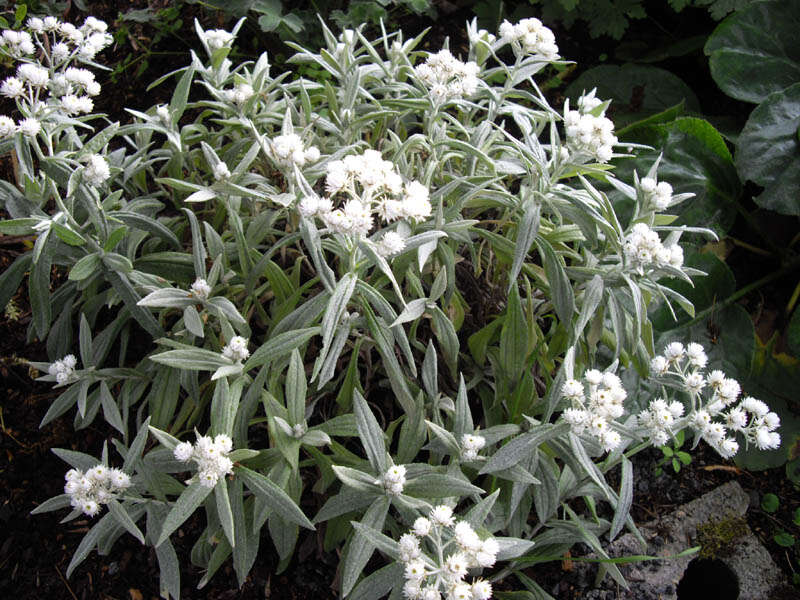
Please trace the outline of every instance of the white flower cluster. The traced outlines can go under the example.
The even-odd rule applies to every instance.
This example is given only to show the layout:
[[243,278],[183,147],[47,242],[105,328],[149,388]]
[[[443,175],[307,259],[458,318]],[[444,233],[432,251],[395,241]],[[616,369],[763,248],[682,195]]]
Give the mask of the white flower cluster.
[[383,474],[380,480],[376,483],[382,486],[388,495],[399,495],[402,493],[406,480],[406,468],[402,465],[393,465]]
[[474,434],[464,434],[461,439],[461,458],[465,461],[473,461],[477,459],[479,451],[485,447],[486,443],[486,439],[482,436]]
[[578,110],[570,110],[568,99],[565,104],[564,115],[565,130],[567,138],[567,146],[572,154],[594,157],[600,163],[607,163],[613,157],[613,147],[619,140],[614,134],[614,123],[604,115],[605,109],[598,113],[599,107],[604,103],[596,97],[593,89],[589,94],[585,94],[578,99]]
[[98,187],[104,183],[110,176],[110,171],[109,166],[106,160],[103,156],[96,154],[90,154],[87,160],[87,164],[83,170],[83,181],[92,186]]
[[473,60],[465,63],[455,58],[448,49],[443,49],[436,53],[430,55],[426,62],[415,67],[415,72],[418,77],[430,91],[431,96],[440,103],[453,98],[463,98],[471,96],[476,92],[479,81],[478,77],[479,67]]
[[512,24],[506,20],[499,26],[499,34],[502,42],[513,44],[516,53],[518,48],[524,54],[540,55],[545,61],[554,61],[559,58],[558,49],[553,32],[538,19],[534,18],[526,18],[516,24]]
[[[487,580],[478,579],[468,584],[465,579],[469,568],[493,567],[500,547],[494,538],[481,539],[467,521],[456,521],[451,508],[441,504],[433,509],[428,518],[422,517],[416,519],[410,532],[402,535],[399,541],[401,562],[405,564],[403,595],[410,600],[441,600],[443,593],[448,600],[488,600],[492,595],[492,586]],[[423,549],[424,544],[429,544],[433,552],[429,555]]]
[[249,341],[245,338],[240,336],[233,336],[227,345],[223,347],[222,354],[229,359],[236,362],[240,362],[247,359],[250,355],[250,353],[247,347]]
[[623,248],[624,254],[629,263],[636,272],[643,276],[645,270],[668,266],[676,268],[682,268],[684,257],[683,250],[677,243],[667,246],[663,245],[657,232],[653,230],[645,223],[636,223],[626,238]]
[[198,468],[198,479],[204,487],[214,487],[220,479],[233,472],[233,464],[228,455],[232,449],[232,439],[226,435],[220,434],[213,438],[209,436],[198,436],[194,445],[189,442],[182,442],[177,445],[173,452],[175,459],[181,462],[196,461]]
[[[418,222],[430,216],[432,209],[427,188],[417,181],[405,182],[395,168],[392,162],[382,159],[380,152],[367,149],[363,154],[347,156],[342,160],[333,161],[327,164],[326,189],[331,197],[321,198],[306,196],[298,205],[299,212],[305,217],[318,216],[332,232],[365,237],[373,227],[375,214],[387,223],[402,219]],[[377,245],[378,251],[387,256],[399,252],[406,246],[401,236],[395,232],[386,232]],[[334,209],[333,197],[340,193],[348,196],[341,208]]]
[[211,292],[211,287],[205,279],[201,278],[197,278],[190,288],[191,291],[194,296],[201,300],[206,300],[209,296]]
[[613,373],[590,369],[583,375],[588,385],[588,397],[585,393],[584,387],[578,380],[572,379],[565,382],[562,388],[562,397],[570,401],[572,406],[563,411],[562,417],[571,427],[573,432],[579,435],[587,430],[608,452],[619,446],[622,440],[620,434],[611,427],[612,422],[624,414],[624,402],[627,396],[618,376]]
[[[780,426],[780,418],[763,402],[751,397],[745,397],[734,406],[741,393],[741,386],[735,379],[726,377],[721,370],[713,370],[707,376],[703,370],[708,360],[702,345],[690,342],[685,348],[680,342],[672,342],[666,346],[664,354],[655,357],[651,363],[651,374],[663,382],[688,394],[691,401],[690,413],[684,417],[684,406],[682,402],[659,399],[652,401],[648,408],[638,415],[638,425],[643,427],[655,445],[665,445],[672,434],[687,426],[708,442],[722,457],[729,458],[737,453],[740,444],[734,439],[737,433],[741,433],[747,443],[753,443],[760,449],[774,449],[780,446],[780,436],[775,430]],[[703,389],[708,392],[703,400]]]
[[[17,106],[24,117],[16,125],[9,116],[0,116],[0,138],[5,138],[18,132],[32,138],[41,131],[41,123],[52,117],[57,119],[64,115],[71,116],[90,113],[94,108],[92,97],[100,94],[101,88],[90,71],[68,65],[74,61],[89,61],[112,41],[105,23],[93,17],[88,17],[80,28],[68,23],[59,22],[55,17],[31,17],[26,24],[31,32],[7,30],[0,35],[0,53],[22,61],[15,75],[7,78],[0,85],[0,94],[17,101]],[[41,50],[41,60],[45,67],[33,55],[37,47]]]
[[271,140],[270,146],[274,160],[279,165],[285,167],[290,167],[294,165],[301,167],[308,163],[316,162],[320,157],[320,150],[315,146],[305,147],[302,140],[299,135],[293,133],[289,134],[277,136]]
[[255,91],[251,85],[247,83],[238,83],[230,89],[219,91],[223,99],[230,103],[240,106],[247,102],[251,98],[255,95]]
[[104,465],[99,464],[85,472],[77,469],[70,469],[65,475],[65,482],[64,490],[70,497],[71,506],[75,509],[80,510],[86,515],[92,517],[96,515],[100,510],[101,505],[106,504],[119,493],[131,486],[130,476],[121,470],[114,468],[110,469]]
[[77,359],[73,354],[68,354],[61,359],[57,360],[50,365],[48,369],[48,373],[56,378],[57,384],[64,384],[73,379],[75,372],[75,368],[77,364]]
[[643,206],[651,206],[657,211],[661,211],[665,210],[672,204],[673,196],[673,188],[669,183],[662,181],[658,183],[656,179],[649,177],[644,177],[639,182],[639,189]]
[[228,31],[220,29],[214,30],[206,30],[204,33],[206,43],[211,51],[217,50],[223,47],[230,46],[234,38],[234,36]]

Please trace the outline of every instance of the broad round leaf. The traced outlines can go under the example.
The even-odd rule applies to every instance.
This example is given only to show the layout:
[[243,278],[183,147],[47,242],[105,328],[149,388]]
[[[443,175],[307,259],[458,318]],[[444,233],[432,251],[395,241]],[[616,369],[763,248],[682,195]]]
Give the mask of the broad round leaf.
[[598,98],[605,100],[612,100],[608,113],[613,119],[617,128],[639,120],[684,102],[686,110],[700,112],[700,105],[696,96],[689,86],[673,73],[656,67],[631,64],[619,65],[603,65],[587,70],[571,83],[566,90],[566,96],[570,98],[571,106],[583,92],[596,88]]
[[783,214],[800,215],[800,196],[797,191],[800,187],[800,143],[797,136],[797,131],[800,124],[800,82],[786,89],[772,94],[752,112],[738,140],[736,156],[736,163],[742,176],[764,187],[764,191],[754,201],[760,206]]
[[712,76],[720,88],[727,94],[737,99],[755,103],[761,102],[769,95],[800,81],[800,47],[797,43],[796,35],[800,25],[800,3],[779,0],[771,2],[758,2],[732,14],[715,29],[705,46],[705,52],[709,59]]
[[[632,128],[624,137],[624,141],[647,144],[655,149],[649,152],[640,152],[636,159],[619,159],[615,174],[621,181],[631,181],[633,168],[642,176],[647,172],[659,155],[663,155],[659,170],[659,180],[670,182],[676,193],[692,192],[695,197],[669,209],[670,213],[680,216],[675,224],[700,225],[711,228],[719,235],[726,233],[737,216],[735,203],[741,192],[741,187],[732,158],[723,138],[713,126],[703,119],[684,117],[663,125],[645,125]],[[623,196],[615,191],[611,196],[615,201]]]

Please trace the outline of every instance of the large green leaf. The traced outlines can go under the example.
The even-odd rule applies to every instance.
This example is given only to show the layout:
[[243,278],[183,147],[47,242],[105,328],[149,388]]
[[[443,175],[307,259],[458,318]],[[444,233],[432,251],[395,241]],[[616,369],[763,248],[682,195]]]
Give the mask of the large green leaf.
[[[624,137],[624,141],[647,144],[655,149],[651,151],[640,152],[635,159],[620,160],[615,174],[622,181],[632,181],[632,172],[635,168],[640,175],[645,175],[659,155],[663,155],[659,168],[659,179],[669,182],[677,193],[692,192],[696,197],[671,208],[669,212],[680,216],[675,224],[700,225],[711,228],[719,235],[723,234],[731,227],[736,216],[736,201],[741,192],[741,187],[732,158],[723,138],[712,125],[703,119],[684,117],[664,125],[648,125],[632,128]],[[615,191],[611,196],[617,200],[622,195]]]
[[602,65],[588,70],[583,73],[568,86],[565,93],[573,104],[583,92],[596,88],[598,98],[605,100],[612,100],[609,110],[609,114],[618,128],[659,112],[683,102],[686,110],[700,113],[700,104],[695,94],[685,82],[669,71],[655,67],[628,63],[621,66],[611,65]]
[[[733,274],[727,266],[712,253],[692,253],[685,257],[684,265],[704,271],[708,275],[693,277],[693,286],[683,280],[675,279],[666,280],[661,282],[679,293],[693,303],[696,314],[711,307],[714,303],[723,301],[735,291],[736,283]],[[678,308],[673,301],[673,306],[677,320],[673,319],[672,315],[667,306],[662,304],[651,316],[651,321],[657,331],[667,331],[681,326],[691,321],[691,316]]]
[[798,128],[800,124],[800,82],[784,90],[772,94],[752,112],[737,142],[736,163],[742,176],[764,187],[764,191],[754,199],[759,206],[785,214],[800,215],[800,144],[798,138]]
[[800,28],[800,3],[777,0],[770,2],[757,2],[725,19],[713,32],[705,46],[705,52],[709,57],[712,76],[721,89],[727,94],[738,99],[755,103],[761,102],[769,95],[800,81],[800,47],[795,36]]

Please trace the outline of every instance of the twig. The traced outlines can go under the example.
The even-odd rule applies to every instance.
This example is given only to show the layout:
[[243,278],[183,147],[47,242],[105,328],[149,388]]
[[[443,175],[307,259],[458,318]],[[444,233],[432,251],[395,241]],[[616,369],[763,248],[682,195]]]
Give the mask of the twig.
[[62,581],[66,587],[70,594],[74,600],[78,600],[77,596],[75,594],[69,585],[67,581],[61,573],[57,566],[55,566],[55,569],[59,576]]

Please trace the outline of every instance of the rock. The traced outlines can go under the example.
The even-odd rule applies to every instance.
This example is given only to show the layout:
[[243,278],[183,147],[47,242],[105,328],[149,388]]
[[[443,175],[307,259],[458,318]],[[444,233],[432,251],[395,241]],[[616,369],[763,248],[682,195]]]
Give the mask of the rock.
[[[617,539],[606,548],[609,555],[615,557],[644,554],[665,557],[674,556],[691,547],[698,545],[698,527],[724,519],[742,517],[748,509],[750,498],[734,480],[723,485],[661,518],[638,527],[647,545],[644,549],[633,534],[629,533]],[[662,561],[644,562],[619,565],[619,569],[630,586],[626,591],[607,575],[601,582],[599,588],[593,585],[598,569],[597,565],[590,563],[575,563],[575,585],[583,585],[586,592],[580,597],[596,600],[678,600],[678,587],[690,563],[698,558],[694,555]],[[725,566],[721,569],[708,570],[706,580],[718,571],[730,581],[730,570],[738,577],[739,600],[760,600],[776,597],[777,590],[786,585],[783,574],[743,519],[741,528],[723,556],[717,557]],[[688,580],[681,589],[681,600],[687,600],[693,596],[688,590],[692,584]],[[726,600],[716,596],[714,600]]]

